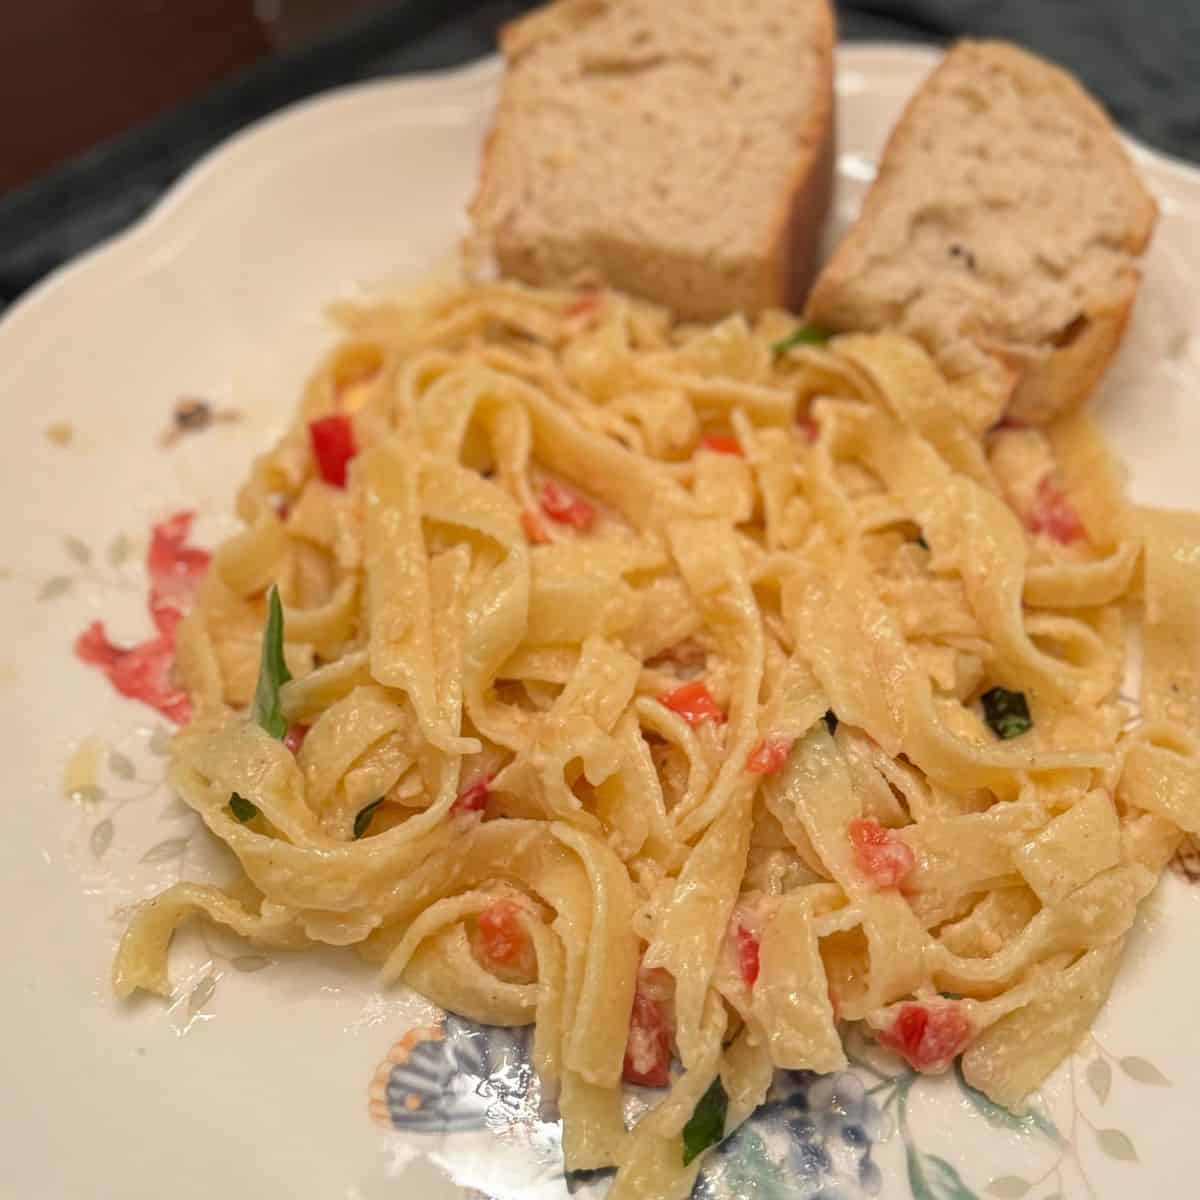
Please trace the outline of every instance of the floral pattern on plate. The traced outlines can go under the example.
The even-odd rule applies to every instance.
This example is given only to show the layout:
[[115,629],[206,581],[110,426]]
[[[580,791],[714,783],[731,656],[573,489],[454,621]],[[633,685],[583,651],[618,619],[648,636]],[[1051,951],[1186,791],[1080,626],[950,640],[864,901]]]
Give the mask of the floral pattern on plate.
[[[885,1175],[877,1152],[896,1146],[887,1168],[906,1181],[913,1200],[1054,1199],[1094,1195],[1077,1140],[1086,1128],[1107,1157],[1130,1163],[1138,1161],[1132,1138],[1120,1129],[1105,1127],[1083,1110],[1078,1079],[1091,1094],[1093,1109],[1104,1105],[1117,1075],[1147,1087],[1170,1086],[1155,1065],[1137,1056],[1114,1057],[1092,1037],[1071,1064],[1065,1132],[1036,1098],[1021,1115],[1000,1108],[968,1084],[956,1064],[951,1080],[966,1108],[1000,1137],[1032,1138],[1051,1150],[1050,1162],[1031,1178],[1017,1173],[994,1175],[977,1188],[950,1162],[930,1150],[909,1109],[915,1091],[931,1085],[924,1076],[879,1055],[865,1041],[852,1039],[852,1069],[825,1076],[806,1071],[778,1071],[765,1103],[709,1157],[693,1191],[691,1200],[865,1200],[882,1195]],[[531,1062],[532,1036],[528,1029],[499,1029],[447,1014],[440,1024],[414,1028],[396,1043],[376,1072],[369,1089],[369,1112],[381,1126],[407,1134],[454,1135],[487,1131],[502,1137],[517,1133],[537,1144],[544,1167],[540,1182],[557,1175],[566,1194],[602,1197],[611,1171],[563,1172],[558,1112],[542,1096]],[[642,1089],[628,1089],[627,1117],[634,1120],[649,1104]]]

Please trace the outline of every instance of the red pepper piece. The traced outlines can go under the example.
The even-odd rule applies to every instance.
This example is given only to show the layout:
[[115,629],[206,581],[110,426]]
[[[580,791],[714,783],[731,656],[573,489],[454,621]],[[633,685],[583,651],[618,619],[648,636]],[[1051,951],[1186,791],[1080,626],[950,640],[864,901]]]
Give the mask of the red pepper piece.
[[663,705],[682,716],[687,723],[695,729],[709,720],[724,723],[726,717],[702,681],[692,681],[660,696],[659,700]]
[[540,504],[546,515],[556,522],[569,525],[582,533],[589,531],[595,522],[596,514],[595,508],[571,489],[553,480],[548,480],[543,484],[540,495]]
[[746,771],[752,774],[768,775],[777,773],[786,763],[791,752],[793,741],[785,738],[771,737],[759,742],[747,758]]
[[337,413],[310,422],[308,427],[311,450],[319,473],[323,480],[334,487],[345,488],[348,463],[356,456],[358,450],[351,418],[345,414]]
[[849,837],[854,849],[856,864],[864,876],[878,889],[898,887],[915,866],[915,857],[910,847],[890,830],[884,828],[874,819],[864,818],[851,821],[848,828]]
[[945,1070],[969,1043],[973,1035],[971,1023],[960,1005],[952,1001],[931,1006],[915,1003],[906,1003],[900,1006],[890,1028],[878,1032],[876,1036],[880,1044],[896,1051],[918,1072],[929,1073]]

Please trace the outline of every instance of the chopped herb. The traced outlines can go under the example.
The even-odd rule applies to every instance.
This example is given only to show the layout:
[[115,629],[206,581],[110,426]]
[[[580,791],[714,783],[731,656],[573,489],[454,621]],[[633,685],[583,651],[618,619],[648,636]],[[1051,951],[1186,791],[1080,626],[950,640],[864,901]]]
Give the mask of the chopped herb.
[[710,1147],[719,1143],[724,1135],[724,1128],[729,1099],[718,1075],[700,1100],[683,1130],[683,1165],[685,1166]]
[[1032,721],[1024,692],[1010,691],[1000,687],[994,687],[982,695],[981,699],[987,724],[1000,739],[1007,740],[1025,733],[1032,728]]
[[281,713],[279,693],[281,686],[291,679],[283,654],[283,613],[277,587],[272,585],[268,602],[268,615],[263,637],[261,663],[251,710],[252,719],[273,738],[282,739],[287,733],[288,723]]
[[235,792],[231,796],[229,806],[235,819],[244,824],[252,820],[258,815],[259,811],[255,805]]
[[360,839],[367,831],[375,812],[383,802],[383,796],[367,805],[357,813],[353,826],[353,836],[355,840]]
[[[255,722],[273,738],[284,739],[289,725],[280,711],[279,688],[291,678],[283,658],[283,620],[282,607],[276,586],[272,586],[268,602],[268,615],[263,638],[260,670],[250,713]],[[256,806],[236,793],[231,794],[230,807],[236,819],[244,824],[259,814]]]
[[924,550],[929,551],[930,547],[923,534],[918,534],[916,541],[919,546]]
[[831,736],[835,734],[839,723],[839,719],[832,709],[828,709],[824,715],[824,720]]
[[785,352],[797,346],[823,344],[829,340],[830,333],[817,325],[809,324],[801,324],[790,335],[772,344],[772,352],[777,355]]

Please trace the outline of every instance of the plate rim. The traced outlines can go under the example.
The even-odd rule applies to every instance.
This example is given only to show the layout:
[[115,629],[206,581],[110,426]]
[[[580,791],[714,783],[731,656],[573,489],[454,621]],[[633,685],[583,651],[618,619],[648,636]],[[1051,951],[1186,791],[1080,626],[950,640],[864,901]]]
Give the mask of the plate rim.
[[[255,180],[244,186],[247,168],[270,180],[278,169],[281,175],[306,159],[337,151],[343,142],[355,156],[358,132],[377,142],[396,131],[406,137],[411,123],[435,132],[444,119],[448,128],[464,113],[470,113],[470,136],[475,137],[490,105],[499,60],[493,57],[456,70],[362,83],[320,94],[251,124],[203,156],[131,227],[54,271],[15,306],[21,321],[0,320],[0,363],[38,374],[51,363],[51,345],[41,333],[46,321],[88,324],[97,291],[109,291],[116,307],[136,306],[146,280],[187,277],[170,261],[177,239],[224,240],[235,253],[241,244],[237,232],[211,210],[224,204],[236,209],[255,201]],[[846,97],[848,114],[856,103],[872,111],[885,92],[892,102],[900,93],[896,82],[917,79],[938,56],[936,50],[893,43],[849,46],[840,53],[839,92]],[[1200,171],[1188,166],[1186,184],[1158,166],[1159,156],[1153,153],[1155,189],[1170,203],[1181,201],[1185,228],[1200,220]],[[278,291],[278,281],[271,272],[253,271],[260,290]],[[249,1025],[239,1027],[232,1051],[256,1036]],[[89,733],[99,732],[95,718],[103,709],[88,703]],[[1144,966],[1135,974],[1129,967],[1121,976],[1144,988]],[[403,220],[390,203],[381,209],[384,222]],[[902,1170],[896,1167],[896,1196],[905,1195]],[[201,325],[201,334],[211,344],[220,334]],[[357,1109],[363,1140],[372,1132]],[[113,1003],[104,987],[101,1003],[106,1014]],[[229,492],[222,484],[221,512],[228,508]],[[321,311],[306,305],[301,309],[306,319]],[[319,299],[340,294],[329,285]],[[340,194],[344,187],[334,175],[333,191]],[[402,111],[410,105],[420,110],[416,117]],[[106,1177],[114,1163],[102,1161]],[[185,265],[202,259],[183,255]],[[261,450],[261,437],[253,438],[254,449]],[[113,532],[104,524],[97,535]],[[202,1043],[188,1041],[189,1052]],[[62,527],[49,531],[58,539]],[[79,908],[74,885],[70,894]]]

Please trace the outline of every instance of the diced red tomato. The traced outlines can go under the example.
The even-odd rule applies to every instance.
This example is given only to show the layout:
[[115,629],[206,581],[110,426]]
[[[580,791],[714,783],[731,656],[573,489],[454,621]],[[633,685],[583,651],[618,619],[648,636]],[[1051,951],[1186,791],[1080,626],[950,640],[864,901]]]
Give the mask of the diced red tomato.
[[450,810],[451,816],[467,812],[481,812],[485,810],[489,794],[490,785],[494,777],[492,773],[480,778],[460,792]]
[[76,656],[84,662],[99,667],[121,694],[148,704],[177,724],[184,724],[191,716],[191,705],[187,692],[171,684],[170,673],[174,660],[174,642],[171,636],[163,634],[132,647],[124,648],[113,643],[108,637],[102,622],[95,621],[76,640],[74,648]]
[[899,887],[915,866],[915,857],[911,848],[891,831],[881,826],[876,819],[862,818],[851,821],[848,828],[849,837],[854,849],[856,865],[865,877],[878,889]]
[[530,941],[521,921],[521,908],[514,900],[502,898],[493,902],[479,914],[477,921],[480,937],[480,949],[487,966],[531,973],[536,964],[534,953]]
[[759,975],[760,963],[759,955],[760,941],[756,934],[739,923],[735,931],[739,969],[742,979],[746,986],[752,988]]
[[547,480],[542,487],[540,495],[540,504],[546,515],[556,522],[569,525],[582,533],[592,529],[596,516],[596,512],[593,506],[572,490],[554,480]]
[[695,679],[690,683],[686,683],[671,692],[666,692],[658,698],[658,702],[681,716],[693,729],[697,729],[707,721],[715,721],[719,724],[725,720],[725,715],[716,701],[712,698],[712,694],[701,680]]
[[644,972],[639,978],[633,1001],[630,1028],[623,1066],[623,1080],[646,1087],[665,1087],[670,1083],[671,1031],[667,1003],[651,994]]
[[548,544],[550,539],[544,524],[537,514],[528,510],[523,510],[520,517],[522,528],[526,538],[531,543],[537,545]]
[[877,1033],[879,1043],[899,1053],[915,1070],[925,1073],[935,1073],[946,1069],[970,1042],[974,1032],[969,1019],[959,1003],[951,1001],[930,1006],[918,1003],[906,1003],[900,1006],[890,1027]]
[[576,317],[589,316],[595,312],[599,306],[601,299],[601,294],[598,290],[589,288],[583,290],[577,298],[568,304],[564,311],[564,315],[568,317]]
[[719,435],[708,435],[703,438],[700,444],[702,448],[719,454],[736,455],[742,455],[743,451],[740,443],[735,437]]
[[797,425],[807,441],[811,444],[817,442],[819,435],[819,428],[817,422],[810,417],[805,417],[798,420]]
[[1045,535],[1061,544],[1069,544],[1086,536],[1086,530],[1078,513],[1068,496],[1058,485],[1051,474],[1047,474],[1039,482],[1034,502],[1026,517],[1026,525],[1032,533]]
[[752,774],[768,775],[777,773],[786,763],[791,752],[793,740],[777,737],[770,737],[759,742],[748,756],[746,763],[746,771]]
[[358,451],[351,417],[343,413],[337,413],[312,421],[308,426],[310,446],[319,474],[324,481],[335,487],[344,488],[346,484],[347,467]]
[[294,722],[287,730],[283,740],[286,748],[294,754],[298,754],[309,731],[309,726]]
[[194,512],[182,511],[153,526],[146,564],[151,584],[148,599],[150,615],[156,627],[163,636],[173,637],[179,622],[189,609],[195,589],[211,563],[211,552],[186,544],[195,516]]

